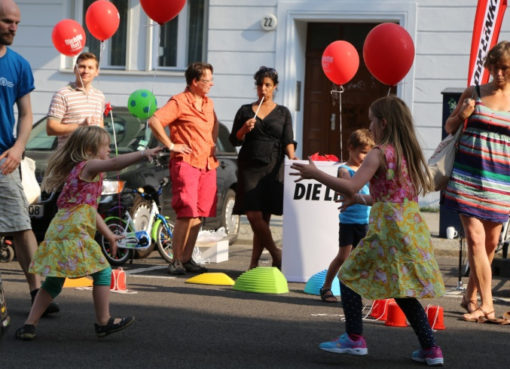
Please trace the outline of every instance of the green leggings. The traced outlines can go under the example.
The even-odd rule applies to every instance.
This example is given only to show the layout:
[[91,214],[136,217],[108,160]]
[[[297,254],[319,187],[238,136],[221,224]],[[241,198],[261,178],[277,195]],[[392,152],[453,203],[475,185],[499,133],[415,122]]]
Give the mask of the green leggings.
[[[53,299],[59,295],[61,291],[65,281],[65,277],[55,277],[47,276],[41,287],[48,292]],[[110,266],[107,268],[92,274],[93,282],[94,286],[111,286],[111,276],[112,270]]]

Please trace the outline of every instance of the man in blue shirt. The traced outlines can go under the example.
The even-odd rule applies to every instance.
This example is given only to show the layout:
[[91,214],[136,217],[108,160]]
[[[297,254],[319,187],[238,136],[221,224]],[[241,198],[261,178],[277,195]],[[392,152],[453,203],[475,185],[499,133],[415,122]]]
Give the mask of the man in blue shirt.
[[[19,167],[32,127],[33,119],[31,106],[30,93],[34,88],[34,80],[29,63],[20,55],[6,46],[12,45],[20,20],[20,11],[14,0],[0,0],[0,202],[1,206],[0,217],[0,234],[12,235],[17,257],[26,277],[33,300],[40,286],[40,277],[28,272],[29,265],[38,244],[31,228],[31,224],[28,212],[28,204],[22,188]],[[13,104],[17,105],[18,116],[17,135],[14,134],[15,124]],[[46,311],[50,313],[58,311],[58,305],[53,305]]]

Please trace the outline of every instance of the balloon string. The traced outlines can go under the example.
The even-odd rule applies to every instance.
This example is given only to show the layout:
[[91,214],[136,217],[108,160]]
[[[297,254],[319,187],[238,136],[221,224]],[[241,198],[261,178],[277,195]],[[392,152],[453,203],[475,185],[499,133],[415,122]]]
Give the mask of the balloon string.
[[343,162],[343,145],[342,141],[343,137],[342,126],[342,94],[344,91],[344,89],[342,85],[338,85],[338,89],[333,90],[330,92],[332,95],[336,94],[338,95],[339,115],[339,136],[340,156],[340,161]]
[[114,122],[112,110],[110,110],[109,115],[110,113],[110,118],[112,127],[113,137],[114,139],[115,155],[118,156],[118,149],[116,135],[115,122]]
[[390,96],[391,89],[391,85],[388,89],[387,96]]
[[339,95],[339,126],[340,146],[340,161],[343,162],[343,142],[342,122],[342,95],[343,91],[344,91],[342,86],[340,86],[341,88]]

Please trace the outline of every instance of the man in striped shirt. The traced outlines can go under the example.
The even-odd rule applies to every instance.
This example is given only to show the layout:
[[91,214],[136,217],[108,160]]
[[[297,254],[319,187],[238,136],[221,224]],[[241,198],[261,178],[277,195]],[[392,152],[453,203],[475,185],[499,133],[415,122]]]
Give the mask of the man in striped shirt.
[[86,52],[79,55],[74,69],[76,78],[74,82],[56,92],[52,99],[48,113],[47,134],[51,136],[58,136],[58,145],[61,146],[67,139],[71,133],[81,125],[95,125],[104,126],[103,119],[103,114],[105,106],[105,98],[103,93],[92,86],[92,82],[99,73],[99,65],[98,60],[95,54]]

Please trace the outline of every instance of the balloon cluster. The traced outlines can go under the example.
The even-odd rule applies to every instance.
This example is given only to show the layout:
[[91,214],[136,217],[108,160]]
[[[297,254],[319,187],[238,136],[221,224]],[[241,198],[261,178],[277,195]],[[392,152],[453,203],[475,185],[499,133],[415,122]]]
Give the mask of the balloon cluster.
[[[114,35],[118,28],[120,23],[120,16],[118,10],[112,2],[105,0],[96,0],[88,8],[85,15],[85,20],[88,30],[94,37],[102,42],[108,39]],[[52,41],[56,49],[61,53],[67,56],[74,56],[79,54],[85,46],[86,42],[86,36],[83,28],[77,21],[70,19],[65,19],[58,22],[54,27],[52,33]],[[186,3],[186,0],[140,0],[143,9],[148,16],[160,25],[162,25],[176,17],[182,9]],[[128,109],[132,114],[141,119],[148,119],[155,111],[157,107],[157,102],[155,97],[150,90],[140,89],[135,91],[129,96],[128,103]]]
[[[88,7],[85,18],[87,27],[91,34],[100,41],[104,41],[112,36],[117,31],[120,21],[120,16],[118,11],[114,4],[109,1],[103,0],[97,0]],[[74,56],[80,53],[86,45],[86,36],[83,28],[77,21],[70,19],[65,19],[60,21],[54,26],[52,34],[52,41],[56,49],[61,53],[67,56]]]
[[[120,16],[118,10],[112,2],[105,0],[97,0],[92,3],[86,11],[85,20],[89,32],[96,38],[102,42],[108,39],[114,35],[118,28],[120,23]],[[74,56],[80,53],[85,46],[86,40],[85,32],[82,26],[77,22],[71,19],[65,19],[55,24],[52,34],[52,41],[56,49],[63,54],[69,56]],[[140,0],[142,7],[148,16],[159,24],[162,25],[176,17],[185,5],[186,0]]]
[[[368,34],[365,40],[363,48],[363,58],[368,69],[375,78],[382,83],[390,86],[394,86],[402,80],[410,69],[414,60],[415,49],[412,39],[408,32],[402,27],[393,23],[383,23],[372,29]],[[335,41],[327,46],[323,53],[321,62],[324,73],[330,81],[338,85],[343,85],[350,81],[356,73],[359,65],[359,56],[354,46],[346,41]]]

